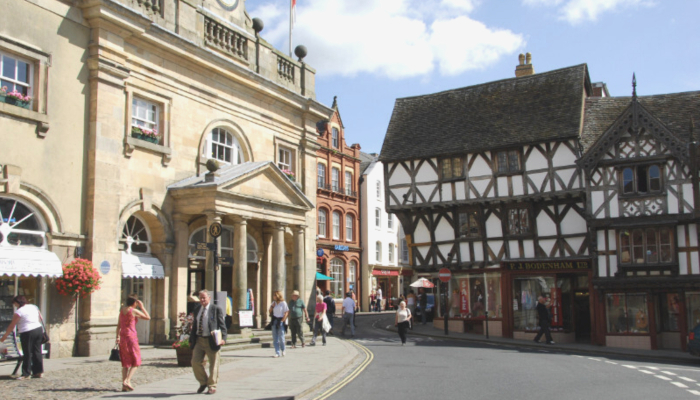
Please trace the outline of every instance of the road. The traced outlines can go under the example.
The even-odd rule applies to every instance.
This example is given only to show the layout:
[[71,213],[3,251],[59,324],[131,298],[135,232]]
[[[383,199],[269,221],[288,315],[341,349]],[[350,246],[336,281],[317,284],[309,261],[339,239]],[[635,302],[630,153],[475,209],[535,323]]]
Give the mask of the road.
[[332,396],[331,400],[381,399],[509,399],[587,399],[700,399],[700,368],[695,366],[595,356],[574,355],[540,349],[529,349],[437,339],[409,335],[409,342],[402,347],[398,335],[383,328],[393,324],[393,314],[358,316],[355,340],[374,354],[374,360],[360,375]]

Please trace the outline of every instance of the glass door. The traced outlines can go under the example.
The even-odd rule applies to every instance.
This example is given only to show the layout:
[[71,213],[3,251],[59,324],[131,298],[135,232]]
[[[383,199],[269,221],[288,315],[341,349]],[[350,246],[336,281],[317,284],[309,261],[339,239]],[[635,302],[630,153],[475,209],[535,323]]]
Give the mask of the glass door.
[[[150,281],[147,281],[143,278],[131,278],[131,294],[137,294],[139,299],[143,302],[145,308],[150,314],[151,310]],[[143,320],[139,320],[136,325],[137,336],[140,344],[149,344],[150,328],[150,321]]]

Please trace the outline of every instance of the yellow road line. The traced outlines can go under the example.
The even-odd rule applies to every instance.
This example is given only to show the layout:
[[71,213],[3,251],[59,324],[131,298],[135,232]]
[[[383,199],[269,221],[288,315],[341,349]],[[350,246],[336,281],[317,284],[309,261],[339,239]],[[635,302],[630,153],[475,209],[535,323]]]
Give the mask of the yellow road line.
[[364,346],[356,342],[351,340],[349,342],[360,349],[366,356],[365,360],[349,375],[341,381],[314,399],[315,400],[324,400],[337,392],[353,380],[362,372],[363,372],[372,361],[375,355],[368,349]]

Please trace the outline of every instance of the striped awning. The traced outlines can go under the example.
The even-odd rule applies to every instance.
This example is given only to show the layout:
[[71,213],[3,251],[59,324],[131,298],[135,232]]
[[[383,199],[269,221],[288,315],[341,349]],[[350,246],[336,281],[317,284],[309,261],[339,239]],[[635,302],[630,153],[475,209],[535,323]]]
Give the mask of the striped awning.
[[164,269],[162,263],[155,257],[151,255],[142,255],[130,254],[123,251],[121,255],[122,276],[125,278],[164,278]]
[[0,276],[4,275],[11,276],[40,276],[57,277],[62,276],[62,263],[56,254],[45,249],[27,248],[16,246],[0,246]]

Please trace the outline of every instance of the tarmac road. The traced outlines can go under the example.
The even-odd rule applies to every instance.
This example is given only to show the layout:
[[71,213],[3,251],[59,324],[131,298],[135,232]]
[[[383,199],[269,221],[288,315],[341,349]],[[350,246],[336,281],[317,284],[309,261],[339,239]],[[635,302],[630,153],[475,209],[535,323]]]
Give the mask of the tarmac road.
[[410,336],[407,345],[402,347],[397,332],[390,332],[385,329],[393,324],[393,313],[362,315],[357,317],[357,330],[354,340],[375,354],[372,363],[355,379],[331,396],[331,400],[384,399],[554,399],[685,399],[700,398],[700,368],[690,364],[650,361],[612,356],[589,356],[570,354],[556,349],[522,347],[498,344],[494,345],[420,336]]

